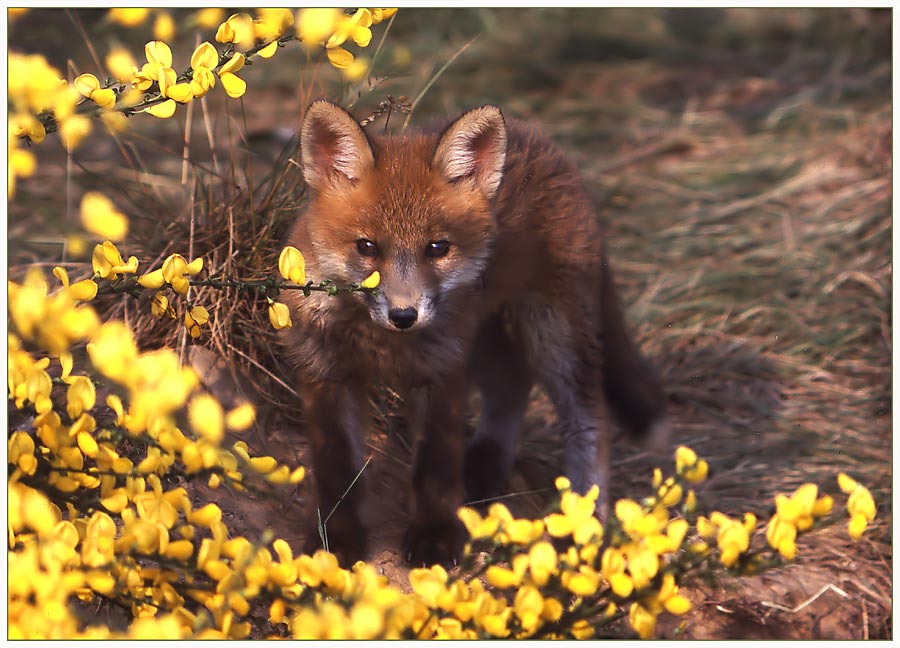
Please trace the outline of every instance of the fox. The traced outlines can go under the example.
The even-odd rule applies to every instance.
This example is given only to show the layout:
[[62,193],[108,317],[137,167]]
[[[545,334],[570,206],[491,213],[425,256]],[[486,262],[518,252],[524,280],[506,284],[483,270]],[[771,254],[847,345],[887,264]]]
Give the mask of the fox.
[[[533,386],[542,387],[554,405],[563,451],[564,472],[574,490],[583,493],[598,485],[597,514],[605,516],[609,503],[611,433],[602,416],[604,400],[626,429],[660,447],[669,435],[666,399],[659,373],[638,350],[628,330],[606,253],[603,231],[575,163],[533,123],[506,118],[497,106],[485,105],[464,112],[440,130],[372,135],[344,108],[323,98],[308,105],[300,132],[300,159],[308,196],[285,240],[305,255],[307,275],[332,279],[336,284],[358,283],[378,271],[378,289],[333,295],[284,291],[294,326],[281,330],[284,353],[294,373],[310,444],[319,508],[326,525],[329,549],[345,565],[365,557],[368,544],[360,483],[347,490],[362,469],[364,436],[372,415],[368,395],[371,384],[388,384],[401,395],[407,426],[418,440],[411,474],[412,494],[402,553],[411,564],[453,563],[468,538],[456,510],[466,502],[483,502],[501,495],[514,462],[517,443]],[[467,439],[468,400],[477,388],[483,406],[473,434]]]

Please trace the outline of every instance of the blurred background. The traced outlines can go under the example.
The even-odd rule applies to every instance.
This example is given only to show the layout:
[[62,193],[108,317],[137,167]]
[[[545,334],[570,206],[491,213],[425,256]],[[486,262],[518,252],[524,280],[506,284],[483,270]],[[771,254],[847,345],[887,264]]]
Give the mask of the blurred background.
[[[149,262],[187,247],[190,205],[202,204],[194,252],[245,277],[269,273],[283,231],[303,202],[293,137],[308,101],[319,96],[335,98],[361,118],[374,116],[370,131],[400,133],[408,116],[412,126],[441,122],[476,104],[495,103],[510,115],[537,121],[577,162],[608,231],[608,247],[636,338],[665,375],[677,444],[689,444],[710,461],[713,476],[698,495],[717,510],[767,513],[771,496],[812,480],[835,493],[834,475],[842,469],[872,488],[880,516],[866,537],[852,545],[843,529],[824,530],[801,543],[799,564],[736,584],[706,584],[693,594],[695,612],[663,634],[700,638],[886,638],[891,636],[892,72],[892,12],[888,9],[401,9],[393,20],[374,27],[372,45],[355,53],[370,60],[387,31],[369,78],[354,81],[294,43],[240,71],[249,88],[241,100],[228,99],[218,88],[188,117],[183,106],[171,120],[137,114],[116,138],[98,128],[70,157],[53,134],[34,148],[40,164],[34,176],[20,181],[8,213],[9,276],[20,279],[29,264],[67,264],[75,278],[89,274],[89,263],[70,250],[81,195],[90,188],[105,191],[130,218],[133,230],[123,248]],[[144,22],[128,28],[111,21],[105,9],[31,10],[9,23],[9,50],[42,54],[69,80],[86,71],[103,78],[102,59],[113,46],[124,45],[142,63],[144,43],[162,35],[173,49],[176,70],[186,68],[193,48],[216,31],[198,26],[192,9],[167,9],[171,26],[152,11]],[[295,410],[263,310],[253,299],[208,295],[210,301],[231,299],[208,337],[191,346],[191,361],[208,368],[222,357],[248,374],[273,416],[255,435],[261,450],[302,460],[303,444],[289,421]],[[404,568],[395,554],[407,504],[398,501],[410,460],[410,445],[386,395],[371,449],[374,521],[383,571],[401,582]],[[522,514],[538,514],[546,503],[546,489],[559,467],[552,412],[541,394],[536,393],[510,489],[510,506]],[[616,445],[613,497],[637,496],[648,488],[650,470],[661,461],[623,440]],[[147,304],[106,303],[107,313],[137,321],[144,344],[185,343],[171,325],[150,320]],[[238,530],[284,524],[283,536],[298,543],[296,513],[234,501]],[[220,252],[230,241],[241,253],[227,264]],[[223,213],[237,219],[228,231]]]

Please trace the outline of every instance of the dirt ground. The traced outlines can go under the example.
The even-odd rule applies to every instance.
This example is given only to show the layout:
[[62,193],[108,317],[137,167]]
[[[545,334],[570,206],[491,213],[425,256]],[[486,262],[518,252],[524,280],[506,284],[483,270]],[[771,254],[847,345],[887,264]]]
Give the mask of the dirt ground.
[[[242,72],[251,89],[239,103],[211,94],[206,111],[166,121],[139,115],[118,142],[99,133],[70,160],[52,139],[38,149],[39,173],[21,184],[9,211],[9,274],[16,276],[28,262],[61,263],[64,235],[76,226],[77,199],[87,189],[102,188],[132,217],[131,246],[150,262],[187,247],[191,180],[182,183],[184,132],[191,133],[188,177],[223,192],[204,204],[207,231],[227,231],[224,213],[271,224],[252,237],[239,222],[237,248],[248,259],[272,252],[297,203],[295,166],[278,156],[310,96],[332,95],[364,118],[389,96],[413,102],[443,62],[460,53],[416,105],[411,124],[429,123],[482,103],[496,103],[508,114],[535,120],[577,160],[608,230],[608,246],[634,335],[665,377],[674,431],[671,448],[687,443],[711,463],[711,476],[697,495],[712,509],[769,515],[773,496],[810,480],[836,494],[835,474],[844,470],[871,488],[879,516],[863,538],[854,544],[841,526],[804,537],[796,563],[754,578],[695,584],[687,590],[695,609],[683,619],[661,619],[660,637],[698,639],[886,639],[892,637],[892,171],[891,14],[889,10],[585,9],[403,10],[390,29],[374,81],[345,93],[332,69],[309,64],[296,46]],[[262,303],[231,295],[213,334],[184,349],[211,391],[225,401],[247,396],[260,405],[260,424],[247,440],[253,450],[293,463],[305,461],[302,415],[264,326]],[[378,424],[367,442],[371,462],[366,469],[373,561],[405,589],[407,568],[397,552],[406,519],[408,478],[413,444],[393,410],[393,395],[380,392]],[[506,502],[518,515],[540,515],[560,465],[550,405],[535,392]],[[312,509],[309,478],[292,498],[273,501],[196,487],[195,496],[218,501],[233,532],[256,536],[269,527],[299,550]],[[24,16],[10,32],[10,49],[45,52],[60,69],[95,69],[80,40],[57,38],[74,23],[60,10]],[[653,456],[623,438],[615,443],[613,498],[646,494],[653,466],[671,466],[671,455]],[[144,323],[142,342],[185,345],[182,335],[147,321],[144,302],[107,304],[110,313]],[[223,261],[222,237],[195,240],[195,255],[210,254],[210,267],[248,269],[241,259]],[[98,11],[77,13],[97,48],[104,52],[114,37]],[[67,258],[71,275],[90,264]],[[405,116],[393,114],[388,128],[397,131]],[[185,33],[181,53],[189,52],[194,38]],[[135,33],[135,56],[144,36]],[[384,115],[370,127],[384,129]]]

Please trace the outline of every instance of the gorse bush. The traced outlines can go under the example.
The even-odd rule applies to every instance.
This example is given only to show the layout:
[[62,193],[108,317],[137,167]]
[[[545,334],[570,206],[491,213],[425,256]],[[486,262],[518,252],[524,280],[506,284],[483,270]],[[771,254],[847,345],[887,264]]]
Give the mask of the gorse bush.
[[[21,283],[9,281],[8,377],[10,421],[8,440],[8,617],[10,638],[238,638],[270,636],[304,638],[578,638],[623,635],[623,620],[639,637],[654,637],[659,614],[684,615],[692,608],[683,588],[697,576],[725,570],[736,577],[760,572],[796,558],[798,536],[837,520],[833,498],[811,483],[775,498],[773,516],[765,523],[752,514],[701,513],[693,487],[707,477],[709,464],[688,447],[677,448],[673,475],[654,470],[648,497],[619,500],[605,525],[595,515],[597,489],[578,495],[564,477],[556,480],[558,499],[542,519],[517,519],[499,502],[483,513],[465,507],[458,512],[471,537],[462,561],[452,574],[439,565],[410,571],[408,595],[363,561],[346,570],[327,551],[295,556],[286,540],[270,537],[246,538],[230,532],[216,503],[194,504],[186,487],[200,479],[210,487],[266,495],[304,480],[304,467],[283,465],[271,456],[253,456],[244,441],[226,446],[226,431],[239,434],[254,425],[255,409],[246,403],[227,410],[201,388],[198,373],[181,364],[175,349],[139,350],[133,329],[123,321],[102,318],[90,303],[100,294],[125,299],[151,291],[150,307],[155,318],[176,318],[178,309],[189,337],[201,339],[215,311],[191,300],[191,288],[242,285],[266,294],[269,320],[276,329],[291,325],[288,308],[270,297],[280,290],[323,291],[378,290],[377,272],[358,285],[338,286],[324,278],[308,279],[301,250],[284,248],[268,279],[251,281],[211,274],[202,259],[171,253],[157,269],[119,251],[129,232],[128,218],[102,193],[88,192],[80,205],[83,228],[99,240],[92,253],[90,276],[73,280],[62,267],[54,267],[51,280],[38,265],[29,269]],[[256,18],[209,8],[192,14],[189,25],[215,31],[215,45],[206,40],[191,53],[190,66],[176,73],[169,44],[176,26],[167,11],[142,9],[110,9],[108,19],[127,28],[153,20],[154,35],[141,68],[122,47],[107,56],[108,79],[85,73],[69,84],[39,55],[9,55],[9,198],[14,200],[15,180],[33,174],[38,159],[27,146],[57,132],[68,149],[76,148],[98,119],[115,129],[138,112],[164,118],[220,85],[231,98],[247,92],[246,62],[268,58],[293,40],[357,80],[364,77],[370,64],[343,47],[349,41],[363,49],[371,43],[371,28],[394,15],[393,9],[258,10]],[[846,494],[850,536],[857,539],[876,515],[870,491],[842,473],[835,489]],[[122,630],[83,620],[84,603],[120,608],[129,620]]]

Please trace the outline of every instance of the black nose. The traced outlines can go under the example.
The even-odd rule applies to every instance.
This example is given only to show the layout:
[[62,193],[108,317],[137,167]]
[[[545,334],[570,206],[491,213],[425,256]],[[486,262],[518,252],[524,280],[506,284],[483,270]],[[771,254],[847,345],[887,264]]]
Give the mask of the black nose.
[[388,315],[390,320],[397,329],[407,329],[414,325],[417,319],[417,309],[410,307],[406,308],[396,308],[390,309]]

